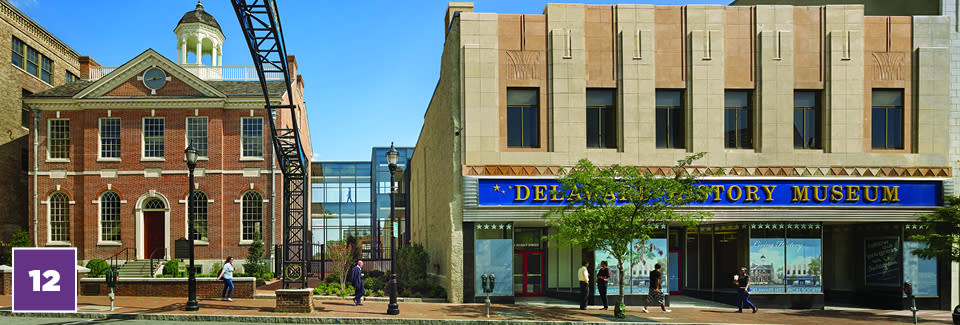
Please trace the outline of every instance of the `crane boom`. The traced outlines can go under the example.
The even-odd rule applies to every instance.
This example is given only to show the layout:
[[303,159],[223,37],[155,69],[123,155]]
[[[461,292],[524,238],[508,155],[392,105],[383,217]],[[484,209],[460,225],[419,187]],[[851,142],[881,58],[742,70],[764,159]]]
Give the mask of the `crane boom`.
[[[272,143],[278,164],[283,174],[283,245],[282,256],[273,258],[282,258],[282,270],[275,270],[282,275],[284,289],[295,283],[301,284],[301,288],[307,288],[306,267],[309,244],[307,238],[309,223],[307,208],[307,163],[301,142],[294,95],[287,63],[287,54],[275,0],[231,0],[257,71],[263,94],[272,132]],[[283,98],[272,98],[268,88],[268,83],[265,77],[267,73],[283,75],[287,101],[283,104]],[[289,128],[278,128],[274,117],[284,110],[289,111],[291,120]]]

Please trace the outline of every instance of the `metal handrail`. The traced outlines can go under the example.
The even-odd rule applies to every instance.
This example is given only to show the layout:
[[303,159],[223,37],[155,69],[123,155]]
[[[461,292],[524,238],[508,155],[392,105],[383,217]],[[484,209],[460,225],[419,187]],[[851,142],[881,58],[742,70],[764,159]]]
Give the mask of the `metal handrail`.
[[[157,270],[156,271],[157,265],[156,267],[154,263],[155,259],[158,262],[166,257],[166,247],[159,247],[157,248],[156,248],[151,252],[149,256],[150,262],[149,266],[150,272],[150,277],[153,277]],[[162,249],[163,255],[159,258],[154,258],[155,254],[156,256],[157,251],[161,251]]]
[[136,255],[136,248],[124,247],[113,255],[107,258],[110,262],[111,267],[115,268],[117,267],[117,263],[121,254],[124,254],[124,263],[130,261],[130,257],[131,251]]

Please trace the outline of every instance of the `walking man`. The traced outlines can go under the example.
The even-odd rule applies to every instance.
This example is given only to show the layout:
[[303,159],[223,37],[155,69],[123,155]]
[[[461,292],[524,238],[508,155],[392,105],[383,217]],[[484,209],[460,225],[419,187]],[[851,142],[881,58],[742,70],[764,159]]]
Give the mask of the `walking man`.
[[648,311],[647,307],[652,303],[659,304],[663,313],[668,313],[672,311],[665,308],[664,295],[661,286],[662,274],[660,270],[662,265],[656,263],[655,270],[650,272],[649,281],[650,279],[647,301],[646,301],[642,310],[646,314]]
[[580,310],[587,310],[587,304],[589,285],[589,275],[587,267],[589,262],[584,261],[581,268],[577,271],[580,287],[581,295],[581,299]]
[[609,272],[608,265],[606,261],[602,261],[600,265],[601,267],[597,274],[597,284],[599,293],[603,306],[603,310],[608,310],[607,288],[609,277]]
[[357,306],[363,305],[361,300],[365,292],[363,282],[363,276],[362,271],[363,261],[358,259],[356,266],[350,270],[350,277],[351,283],[355,288],[355,296],[354,301]]

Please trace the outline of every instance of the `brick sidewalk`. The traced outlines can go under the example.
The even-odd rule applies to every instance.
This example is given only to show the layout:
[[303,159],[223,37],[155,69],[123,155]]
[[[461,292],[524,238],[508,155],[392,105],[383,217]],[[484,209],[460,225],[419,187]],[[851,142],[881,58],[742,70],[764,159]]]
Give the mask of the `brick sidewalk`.
[[[369,301],[360,306],[354,306],[350,300],[314,300],[315,311],[310,314],[286,314],[273,312],[275,303],[273,299],[236,299],[232,302],[201,299],[199,312],[186,312],[182,310],[186,299],[162,297],[118,297],[116,301],[117,308],[113,313],[158,315],[152,319],[186,320],[188,315],[209,316],[209,318],[193,320],[251,321],[243,316],[290,316],[313,317],[318,322],[351,320],[363,322],[364,319],[382,321],[409,319],[457,320],[470,321],[486,320],[483,304],[416,303],[412,302],[399,303],[401,314],[396,316],[386,315],[387,301]],[[630,306],[626,321],[639,322],[696,323],[731,323],[754,324],[758,323],[803,324],[851,324],[912,323],[912,317],[909,311],[873,310],[799,310],[761,309],[757,314],[745,313],[735,313],[733,308],[708,308],[676,307],[667,315],[651,308],[651,313],[640,313],[640,307]],[[494,305],[489,320],[498,321],[526,321],[599,322],[620,321],[612,317],[613,310],[600,310],[596,307],[583,311],[572,305],[562,306]],[[108,313],[109,300],[105,297],[79,296],[78,307],[81,314],[99,314]],[[919,322],[926,324],[949,324],[951,319],[949,311],[922,311]],[[0,306],[9,311],[11,296],[1,296]]]

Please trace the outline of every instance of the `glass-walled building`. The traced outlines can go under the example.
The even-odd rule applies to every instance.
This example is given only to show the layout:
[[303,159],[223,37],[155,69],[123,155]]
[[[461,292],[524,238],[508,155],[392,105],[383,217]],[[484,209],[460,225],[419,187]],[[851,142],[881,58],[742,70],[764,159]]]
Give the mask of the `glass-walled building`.
[[329,242],[343,240],[349,236],[360,237],[363,244],[364,255],[368,257],[371,246],[371,164],[367,162],[314,162],[312,185],[312,240],[314,244],[325,244]]
[[[349,162],[327,161],[313,162],[313,174],[311,186],[313,192],[312,227],[312,241],[315,246],[345,239],[349,236],[358,237],[362,243],[363,257],[369,259],[378,259],[389,258],[389,235],[392,231],[389,224],[390,214],[390,172],[385,156],[390,147],[374,147],[372,151],[371,161]],[[402,244],[402,238],[407,237],[405,224],[406,198],[407,193],[404,178],[407,163],[413,152],[414,147],[398,147],[398,173],[395,180],[397,184],[397,203],[396,210],[399,227],[398,242]]]
[[[389,236],[384,236],[392,231],[389,223],[391,204],[390,172],[386,157],[389,147],[374,147],[371,158],[373,171],[372,184],[375,184],[371,216],[371,223],[378,226],[371,229],[374,238],[378,238],[379,242],[375,247],[375,251],[380,253],[382,257],[389,258]],[[405,234],[406,206],[404,199],[406,195],[406,187],[402,181],[404,172],[407,168],[407,162],[414,152],[414,147],[397,147],[398,154],[397,169],[397,174],[394,179],[397,184],[397,202],[395,211],[399,234]]]

